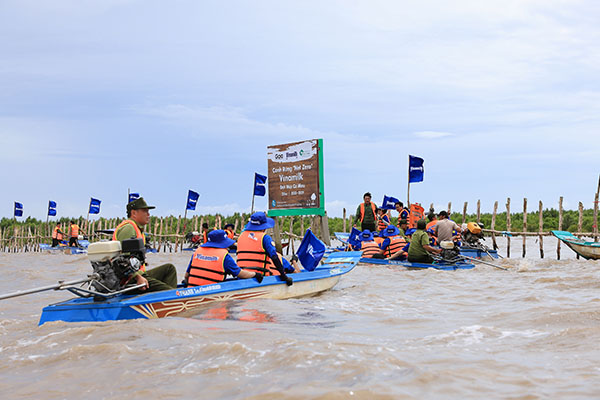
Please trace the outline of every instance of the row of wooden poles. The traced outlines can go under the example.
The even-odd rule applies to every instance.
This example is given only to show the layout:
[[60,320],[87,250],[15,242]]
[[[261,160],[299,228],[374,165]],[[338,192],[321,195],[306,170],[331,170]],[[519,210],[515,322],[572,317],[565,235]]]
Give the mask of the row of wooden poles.
[[[540,257],[544,258],[543,236],[552,236],[550,231],[543,231],[543,203],[539,200],[539,225],[538,232],[527,232],[527,224],[528,202],[527,198],[523,198],[523,232],[512,232],[511,209],[511,199],[507,197],[506,206],[506,231],[499,231],[495,229],[498,206],[498,200],[494,204],[490,229],[483,229],[483,231],[490,234],[494,250],[499,249],[496,240],[496,235],[502,235],[507,237],[506,257],[510,258],[511,248],[511,237],[522,236],[522,257],[526,257],[526,245],[527,237],[537,237],[539,242]],[[594,204],[593,219],[594,217],[593,232],[582,232],[583,218],[583,203],[579,201],[578,210],[578,231],[573,235],[580,236],[593,237],[594,242],[598,240],[598,206],[599,194],[596,193]],[[558,230],[563,230],[563,197],[559,197],[559,207]],[[346,215],[346,208],[343,211],[343,230],[347,233],[347,226],[346,221],[348,221],[348,227],[352,226],[354,218],[352,214],[347,220]],[[479,224],[481,215],[481,201],[477,200],[476,221]],[[467,222],[467,210],[468,202],[464,202],[462,217],[462,223]],[[561,249],[561,243],[559,239],[557,242],[557,259],[560,259]],[[452,203],[449,201],[447,210],[449,216],[451,213]],[[431,204],[429,209],[433,209],[433,204]]]
[[[206,218],[196,216],[190,219],[182,219],[180,215],[176,221],[171,217],[153,218],[154,222],[148,225],[145,232],[150,236],[150,244],[160,252],[175,252],[183,250],[186,234],[193,226],[193,231],[200,232]],[[51,242],[51,232],[57,224],[51,222],[35,227],[16,225],[12,228],[0,229],[0,252],[31,252],[42,251],[40,244]],[[286,249],[287,254],[295,250],[294,240],[298,240],[303,237],[292,232],[296,217],[300,220],[301,232],[304,232],[305,222],[319,238],[329,243],[329,233],[327,229],[323,229],[323,222],[326,217],[314,216],[296,216],[275,218],[276,224],[271,233],[274,237],[280,253],[283,249],[281,239],[287,237],[289,244]],[[90,242],[112,239],[111,237],[98,231],[115,228],[123,219],[115,218],[90,221],[80,218],[78,224],[81,228],[82,233],[87,235]],[[221,229],[224,225],[223,218],[218,214],[211,229]],[[239,233],[245,222],[240,217],[234,220],[234,231]],[[68,233],[68,224],[61,226],[61,232]],[[289,226],[289,230],[285,229]]]

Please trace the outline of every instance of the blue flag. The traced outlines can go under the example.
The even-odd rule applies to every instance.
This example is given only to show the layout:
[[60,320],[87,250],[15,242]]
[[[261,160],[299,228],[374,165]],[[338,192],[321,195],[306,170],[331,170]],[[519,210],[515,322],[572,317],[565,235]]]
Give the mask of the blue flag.
[[308,228],[298,250],[297,254],[298,258],[305,270],[312,271],[316,268],[323,257],[326,249],[325,244],[316,237],[312,232],[310,228]]
[[89,214],[99,214],[100,212],[100,208],[101,200],[96,199],[91,197],[89,209]]
[[188,192],[188,196],[187,201],[186,210],[195,210],[197,202],[199,198],[199,193],[189,190]]
[[265,185],[268,177],[255,173],[254,188],[254,195],[257,196],[265,196],[266,192],[266,188]]
[[14,216],[17,217],[21,217],[23,214],[23,207],[22,203],[16,202],[14,204]]
[[423,166],[424,160],[421,158],[409,155],[409,183],[419,182],[423,182],[424,172],[424,168]]
[[48,210],[48,216],[56,216],[57,212],[56,211],[57,204],[53,201],[49,201]]
[[361,242],[360,237],[361,231],[354,227],[353,227],[351,231],[349,236],[348,243],[353,246],[358,246]]
[[394,210],[395,208],[395,204],[399,202],[400,201],[396,198],[389,196],[384,195],[381,208],[387,210]]
[[139,198],[140,196],[140,194],[138,193],[129,193],[129,198],[128,202],[131,202]]

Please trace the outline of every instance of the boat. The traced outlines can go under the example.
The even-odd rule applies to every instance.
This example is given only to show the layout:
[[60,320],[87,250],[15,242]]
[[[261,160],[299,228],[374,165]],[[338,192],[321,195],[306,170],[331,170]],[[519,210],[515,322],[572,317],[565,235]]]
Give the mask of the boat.
[[474,264],[461,261],[452,263],[442,262],[436,262],[432,264],[411,262],[407,261],[366,258],[360,258],[359,262],[364,264],[379,265],[400,266],[409,269],[426,269],[430,268],[440,270],[448,271],[460,269],[471,269],[476,268]]
[[600,242],[588,241],[577,237],[571,233],[566,231],[554,230],[550,232],[561,241],[569,247],[576,253],[582,257],[586,259],[594,259],[592,260],[600,259]]
[[[459,247],[460,255],[478,259],[498,259],[499,257],[497,250],[489,249],[483,245],[480,245],[476,247],[465,245],[463,243],[463,246]],[[335,250],[343,250],[348,245],[349,233],[339,232],[335,232],[335,237],[345,245],[333,249]]]
[[[52,321],[81,322],[160,318],[172,316],[184,317],[194,315],[207,305],[222,301],[262,298],[283,299],[313,295],[330,289],[340,280],[341,276],[351,271],[358,263],[362,252],[340,252],[329,256],[325,261],[312,271],[304,271],[290,275],[295,282],[289,287],[277,276],[266,276],[260,284],[254,279],[235,279],[213,284],[186,288],[182,287],[170,290],[137,295],[130,295],[122,293],[103,295],[74,285],[60,286],[59,290],[68,290],[80,297],[47,306],[43,309],[39,325]],[[100,301],[95,301],[92,292],[98,300],[98,295],[107,296]]]
[[65,254],[85,254],[87,253],[87,249],[83,247],[73,247],[65,245],[52,247],[51,245],[43,243],[42,242],[39,246],[39,247],[41,251],[46,251],[50,252],[57,251],[62,252]]

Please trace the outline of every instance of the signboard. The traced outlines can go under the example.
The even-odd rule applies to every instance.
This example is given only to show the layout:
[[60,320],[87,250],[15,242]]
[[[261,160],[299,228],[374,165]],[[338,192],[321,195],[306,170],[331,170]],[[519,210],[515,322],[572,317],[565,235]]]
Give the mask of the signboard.
[[268,170],[269,216],[298,215],[324,215],[323,174],[323,166],[322,139],[315,139],[305,141],[271,146],[267,147]]

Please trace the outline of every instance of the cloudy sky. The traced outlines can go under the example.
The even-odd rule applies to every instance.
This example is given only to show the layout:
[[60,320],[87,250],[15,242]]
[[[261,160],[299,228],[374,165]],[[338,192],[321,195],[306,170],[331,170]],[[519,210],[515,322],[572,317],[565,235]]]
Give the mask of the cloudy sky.
[[[560,195],[565,197],[565,208],[575,209],[579,201],[592,208],[600,169],[600,2],[567,0],[405,1],[152,1],[144,0],[0,1],[0,216],[12,217],[14,200],[24,204],[26,215],[45,219],[48,200],[57,201],[59,216],[86,215],[90,196],[102,199],[102,217],[123,216],[128,187],[157,206],[157,215],[183,214],[188,188],[201,192],[197,213],[249,211],[254,172],[267,173],[266,146],[316,138],[324,138],[325,197],[328,214],[338,217],[345,206],[352,213],[366,191],[370,191],[379,205],[384,194],[406,199],[408,154],[425,158],[425,181],[411,186],[410,200],[458,210],[466,200],[472,213],[478,198],[487,212],[498,199],[501,212],[508,196],[514,209],[521,209],[524,196],[534,210],[541,199],[547,207],[557,208]],[[266,209],[266,198],[259,198],[256,207]]]

